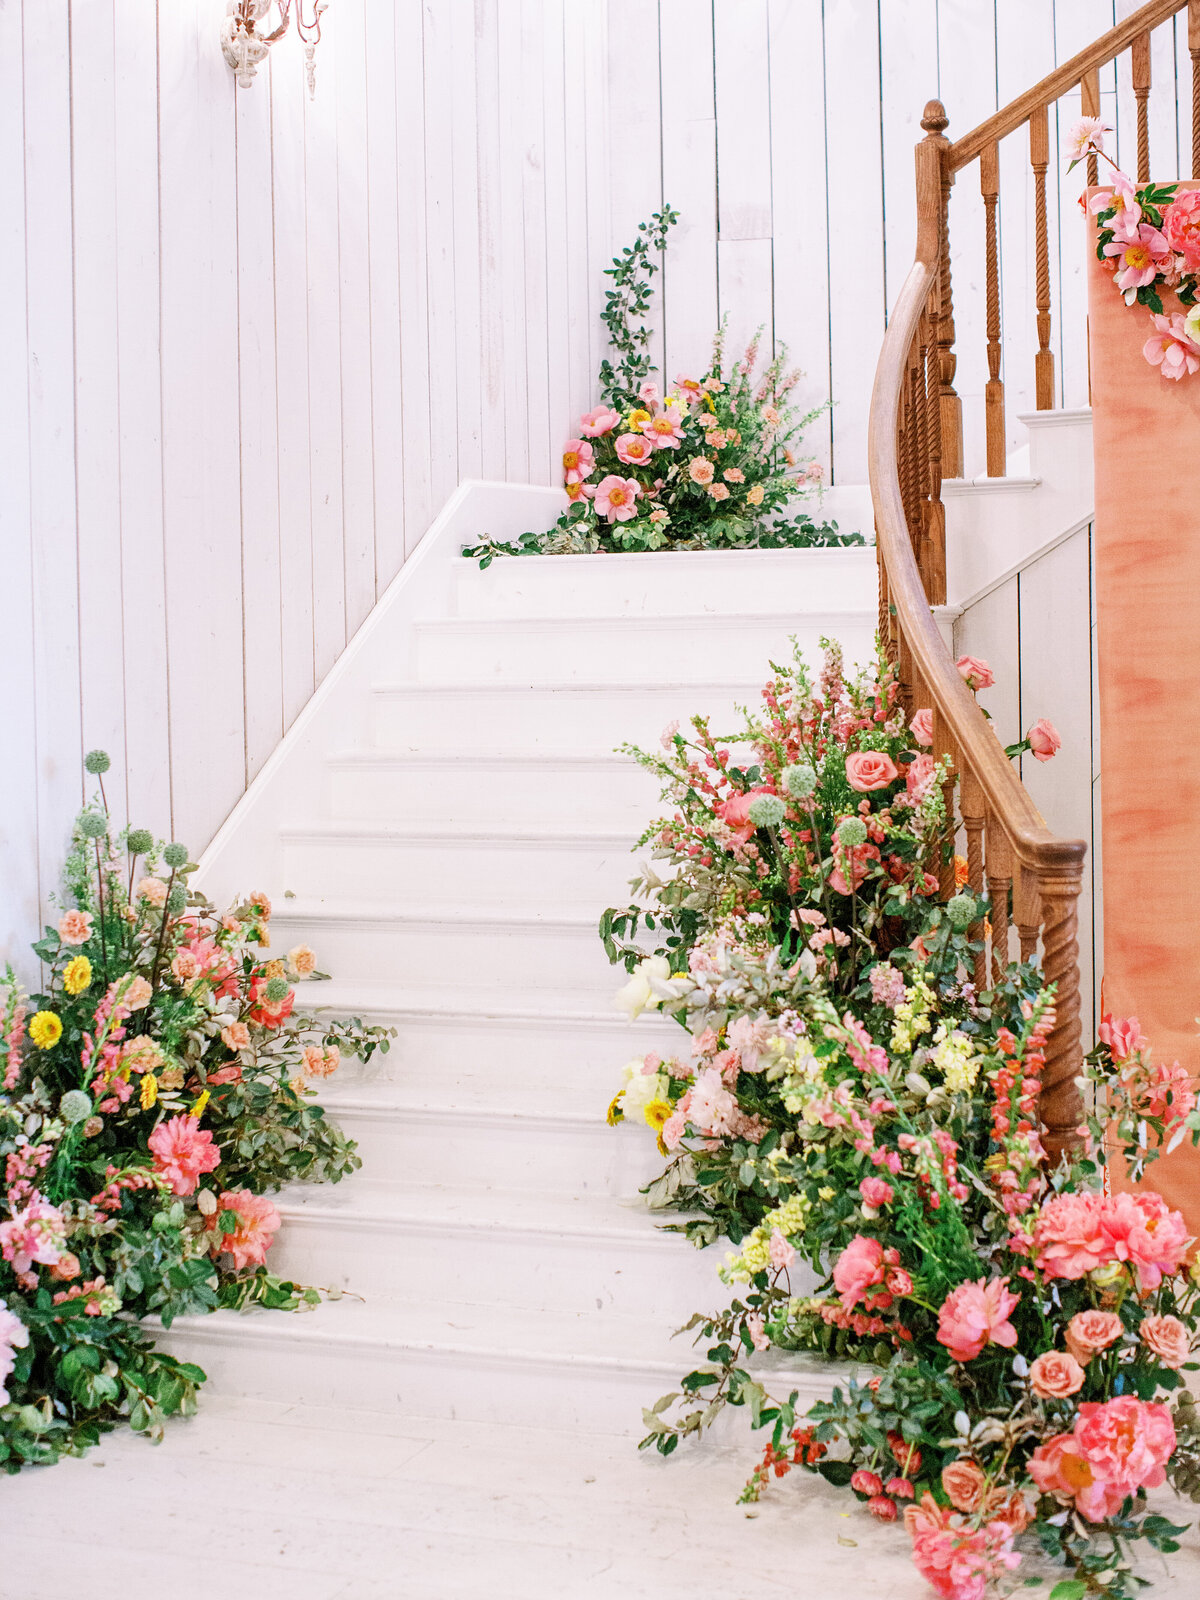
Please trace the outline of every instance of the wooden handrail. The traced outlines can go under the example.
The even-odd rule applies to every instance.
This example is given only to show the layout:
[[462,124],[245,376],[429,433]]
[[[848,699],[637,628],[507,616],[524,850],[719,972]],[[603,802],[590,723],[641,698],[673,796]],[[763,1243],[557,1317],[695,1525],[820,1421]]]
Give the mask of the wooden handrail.
[[1150,0],[1136,11],[1068,60],[1020,96],[949,147],[948,162],[951,173],[956,172],[982,153],[988,144],[1003,138],[1023,125],[1034,110],[1052,103],[1081,83],[1085,75],[1110,63],[1144,34],[1188,6],[1189,0]]

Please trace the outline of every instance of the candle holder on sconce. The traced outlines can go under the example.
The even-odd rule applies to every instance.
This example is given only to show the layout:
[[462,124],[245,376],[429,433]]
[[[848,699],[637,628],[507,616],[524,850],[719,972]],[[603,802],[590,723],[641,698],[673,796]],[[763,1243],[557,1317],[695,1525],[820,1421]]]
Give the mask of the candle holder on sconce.
[[[304,0],[228,0],[226,16],[222,19],[220,33],[222,50],[240,88],[248,88],[253,81],[260,63],[266,59],[272,46],[287,32],[294,11],[297,32],[303,44],[305,56],[305,69],[310,95],[315,95],[315,50],[321,36],[321,20],[330,0],[313,0],[311,19],[305,20]],[[271,29],[271,12],[276,13],[278,20]]]

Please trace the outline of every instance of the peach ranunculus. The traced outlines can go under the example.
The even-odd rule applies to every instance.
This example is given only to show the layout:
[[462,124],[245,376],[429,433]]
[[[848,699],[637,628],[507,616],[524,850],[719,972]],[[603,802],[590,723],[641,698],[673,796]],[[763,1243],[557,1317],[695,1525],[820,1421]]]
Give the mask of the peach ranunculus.
[[965,1458],[961,1458],[949,1463],[943,1470],[941,1476],[942,1486],[951,1503],[958,1511],[968,1514],[974,1513],[981,1506],[987,1482],[987,1476],[975,1461]]
[[231,1051],[239,1051],[249,1046],[251,1037],[247,1024],[240,1020],[235,1020],[222,1029],[220,1036],[222,1040]]
[[232,1255],[235,1268],[241,1270],[248,1266],[262,1265],[275,1235],[281,1224],[279,1213],[267,1196],[255,1195],[246,1190],[222,1191],[219,1200],[219,1209],[208,1218],[209,1229],[214,1231],[221,1212],[233,1211],[238,1219],[235,1231],[218,1236],[214,1242],[216,1254],[225,1251]]
[[1145,1318],[1140,1326],[1139,1335],[1143,1343],[1167,1366],[1177,1370],[1188,1360],[1191,1348],[1191,1340],[1187,1328],[1180,1319],[1172,1315],[1153,1315]]
[[583,482],[595,469],[594,451],[592,445],[581,439],[570,439],[564,444],[562,459],[565,484],[575,484]]
[[299,944],[291,949],[286,955],[286,965],[297,978],[308,978],[316,971],[317,961],[316,955],[310,947],[304,944]]
[[72,909],[64,913],[58,924],[59,937],[62,944],[72,946],[82,945],[90,938],[94,917],[93,913]]
[[688,476],[693,483],[705,487],[713,482],[715,474],[714,464],[706,458],[698,456],[692,459],[688,468]]
[[594,504],[598,515],[605,516],[610,523],[632,520],[636,515],[636,501],[643,491],[635,478],[623,478],[616,474],[609,474],[597,484]]
[[872,792],[886,787],[898,779],[900,775],[894,763],[884,752],[870,750],[850,753],[846,758],[845,768],[847,780],[851,788],[860,793]]
[[629,432],[620,435],[615,442],[616,454],[622,462],[632,465],[644,465],[652,459],[654,452],[654,444],[642,434]]
[[196,1119],[187,1115],[178,1115],[159,1124],[149,1136],[148,1145],[154,1157],[154,1170],[167,1179],[171,1186],[171,1192],[180,1196],[188,1196],[194,1192],[201,1174],[215,1170],[220,1165],[221,1153],[214,1141],[212,1133],[199,1127]]
[[336,1047],[325,1047],[318,1045],[308,1045],[303,1052],[303,1071],[306,1075],[314,1077],[324,1077],[329,1076],[338,1069],[341,1061],[340,1053]]
[[1123,1336],[1124,1326],[1119,1315],[1113,1312],[1092,1309],[1076,1313],[1069,1321],[1065,1335],[1065,1341],[1070,1352],[1082,1366],[1086,1366],[1097,1352],[1107,1348]]
[[1085,1377],[1084,1369],[1072,1354],[1052,1350],[1042,1354],[1032,1363],[1029,1374],[1031,1386],[1035,1394],[1042,1398],[1062,1399],[1074,1394],[1082,1387]]
[[135,894],[137,898],[155,907],[160,907],[165,904],[168,893],[168,885],[163,879],[152,875],[147,875],[140,879],[136,885]]
[[975,690],[986,689],[995,683],[994,673],[986,660],[964,654],[956,663],[957,670],[970,689]]
[[933,737],[933,713],[931,708],[926,707],[917,710],[910,722],[909,727],[916,743],[927,748],[932,747]]
[[989,1281],[982,1279],[961,1284],[949,1294],[939,1310],[939,1327],[937,1338],[949,1351],[953,1359],[963,1363],[975,1359],[987,1345],[994,1343],[1011,1349],[1017,1342],[1016,1330],[1008,1319],[1019,1303],[1020,1296],[1008,1290],[1008,1281],[1006,1277]]
[[1099,1037],[1109,1048],[1116,1061],[1123,1062],[1148,1046],[1149,1041],[1142,1031],[1137,1017],[1115,1018],[1106,1013],[1102,1017],[1098,1030]]
[[1039,718],[1029,729],[1027,735],[1034,759],[1044,763],[1052,759],[1062,745],[1061,737],[1054,725],[1046,718]]

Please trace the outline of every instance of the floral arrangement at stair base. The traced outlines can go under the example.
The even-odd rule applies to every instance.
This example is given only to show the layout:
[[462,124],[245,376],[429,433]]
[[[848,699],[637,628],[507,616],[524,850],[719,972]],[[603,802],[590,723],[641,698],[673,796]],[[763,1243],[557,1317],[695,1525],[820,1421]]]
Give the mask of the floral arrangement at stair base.
[[63,875],[72,903],[33,948],[43,965],[44,992],[25,997],[10,971],[0,990],[0,1447],[0,1466],[10,1472],[83,1451],[120,1422],[158,1438],[167,1416],[191,1412],[204,1372],[157,1349],[139,1319],[156,1316],[165,1327],[180,1315],[253,1304],[294,1311],[317,1302],[321,1292],[279,1279],[265,1266],[280,1219],[269,1192],[295,1179],[335,1182],[360,1165],[354,1147],[315,1105],[307,1084],[334,1072],[344,1051],[364,1057],[388,1048],[388,1031],[352,1020],[319,1020],[295,1009],[295,982],[318,975],[312,951],[299,945],[283,960],[266,959],[271,904],[258,894],[222,914],[187,886],[193,867],[182,844],[160,844],[145,830],[114,831],[102,796],[107,757],[97,750],[85,763],[101,782],[101,802],[79,815]]
[[548,534],[526,533],[519,542],[486,541],[463,551],[486,567],[495,555],[864,544],[864,540],[791,509],[797,499],[820,488],[821,464],[798,460],[803,431],[826,407],[800,415],[789,402],[801,373],[787,370],[785,347],[757,374],[760,341],[757,335],[741,359],[726,366],[724,324],[717,334],[708,368],[702,378],[680,374],[668,391],[655,381],[647,350],[651,333],[644,320],[652,304],[651,280],[677,214],[666,207],[639,227],[637,238],[607,270],[613,281],[603,316],[617,364],[606,358],[599,371],[600,404],[580,418],[577,435],[563,446],[563,479],[571,504]]
[[[1069,171],[1088,154],[1103,157],[1113,169],[1113,189],[1093,195],[1088,207],[1098,220],[1097,257],[1112,269],[1115,285],[1129,305],[1142,304],[1151,312],[1152,330],[1142,349],[1146,360],[1159,367],[1163,377],[1178,381],[1200,371],[1200,190],[1181,190],[1178,183],[1135,185],[1104,153],[1104,134],[1113,131],[1098,118],[1084,118],[1071,130]],[[1182,310],[1165,308],[1162,293],[1171,291]]]
[[[1195,1087],[1183,1070],[1153,1063],[1135,1020],[1106,1019],[1087,1068],[1093,1106],[1079,1151],[1052,1168],[1039,1137],[1038,1098],[1054,1003],[1035,966],[1014,964],[985,992],[969,979],[988,904],[965,887],[925,709],[906,719],[888,662],[848,683],[833,647],[815,681],[800,664],[775,672],[735,739],[715,740],[703,718],[664,733],[664,754],[640,757],[661,776],[674,812],[649,835],[675,874],[635,879],[642,903],[603,919],[608,952],[631,970],[618,1001],[630,1016],[658,1010],[682,1024],[679,1052],[631,1061],[609,1117],[648,1122],[667,1164],[646,1192],[653,1208],[685,1213],[672,1227],[700,1245],[725,1235],[733,1247],[720,1272],[735,1294],[727,1309],[691,1319],[705,1357],[647,1412],[644,1445],[669,1454],[732,1403],[771,1435],[743,1499],[797,1467],[820,1473],[884,1521],[904,1519],[918,1567],[945,1600],[976,1600],[1019,1566],[1018,1538],[1069,1567],[1055,1600],[1134,1593],[1128,1553],[1135,1540],[1174,1550],[1180,1527],[1148,1506],[1146,1493],[1167,1483],[1200,1499],[1200,1420],[1183,1384],[1197,1336],[1199,1291],[1184,1220],[1151,1191],[1111,1195],[1102,1183],[1111,1139],[1124,1144],[1137,1176],[1161,1146],[1200,1136]],[[816,1350],[862,1363],[859,1374],[801,1417],[795,1392],[772,1396],[747,1358],[769,1351]],[[958,669],[972,688],[991,678],[987,664],[963,657]],[[953,873],[959,890],[944,904],[935,892]],[[658,947],[648,956],[632,941],[649,929]]]

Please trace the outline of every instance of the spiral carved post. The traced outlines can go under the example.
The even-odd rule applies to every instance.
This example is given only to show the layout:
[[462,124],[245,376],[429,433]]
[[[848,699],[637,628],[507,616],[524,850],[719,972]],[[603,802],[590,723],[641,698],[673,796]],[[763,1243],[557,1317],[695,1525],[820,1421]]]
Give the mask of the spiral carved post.
[[1136,99],[1137,113],[1137,171],[1139,183],[1148,183],[1150,179],[1150,145],[1148,111],[1148,102],[1151,85],[1151,44],[1149,31],[1136,36],[1131,47],[1132,83]]
[[945,476],[961,477],[963,468],[961,403],[954,388],[956,363],[948,224],[948,205],[953,173],[945,156],[950,144],[944,133],[949,121],[942,103],[937,99],[928,101],[920,124],[928,136],[917,146],[919,218],[936,230],[937,290],[939,302],[937,326],[941,460]]
[[1043,1139],[1052,1165],[1065,1152],[1080,1144],[1079,1126],[1083,1112],[1082,1097],[1076,1081],[1082,1069],[1077,922],[1082,866],[1082,846],[1079,855],[1038,873],[1042,910],[1043,971],[1047,982],[1055,984],[1055,1024],[1047,1044],[1041,1095],[1041,1115],[1044,1131]]
[[1200,0],[1189,0],[1188,11],[1188,47],[1191,60],[1192,86],[1192,178],[1200,178]]
[[1035,180],[1035,253],[1036,321],[1039,347],[1035,359],[1035,389],[1037,410],[1049,410],[1054,408],[1055,374],[1054,356],[1050,346],[1051,326],[1051,307],[1046,188],[1049,159],[1048,109],[1043,105],[1035,110],[1029,117],[1030,157]]

